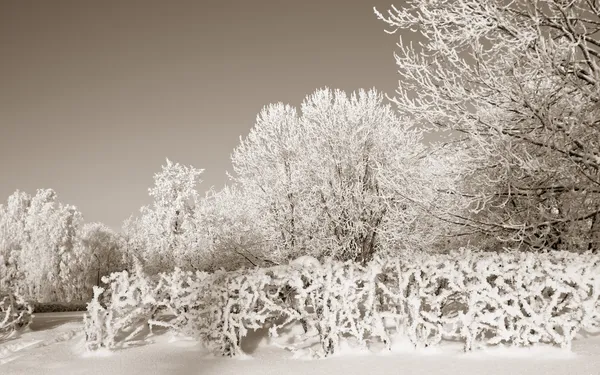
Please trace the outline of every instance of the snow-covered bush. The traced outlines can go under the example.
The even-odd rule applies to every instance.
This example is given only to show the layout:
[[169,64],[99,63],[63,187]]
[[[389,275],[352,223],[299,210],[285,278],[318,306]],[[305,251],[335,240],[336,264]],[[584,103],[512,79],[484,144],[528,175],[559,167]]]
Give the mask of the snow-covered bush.
[[475,344],[492,344],[507,343],[520,346],[527,346],[541,342],[559,345],[569,349],[576,333],[582,329],[594,329],[600,322],[598,312],[598,289],[600,285],[600,259],[593,254],[577,255],[566,252],[556,252],[537,255],[518,252],[496,254],[473,254],[463,260],[459,257],[454,263],[463,269],[461,273],[454,273],[449,280],[450,288],[462,292],[466,309],[458,315],[462,323],[461,336],[465,341],[465,349],[470,350]]
[[[282,303],[284,285],[278,282],[271,269],[244,270],[233,272],[218,271],[211,274],[203,272],[186,272],[176,269],[172,274],[161,274],[164,298],[160,303],[167,311],[175,316],[167,325],[179,332],[200,339],[208,348],[217,353],[230,356],[242,354],[240,346],[242,338],[246,336],[248,330],[263,328],[267,324],[273,324],[275,319],[292,315],[294,314]],[[285,324],[289,319],[278,324]]]
[[109,285],[106,289],[94,286],[94,297],[88,305],[87,312],[84,316],[84,324],[86,335],[86,346],[88,350],[95,350],[101,348],[113,349],[122,346],[133,339],[143,330],[148,327],[148,322],[152,320],[161,306],[157,301],[160,300],[161,284],[155,282],[143,273],[139,264],[131,275],[126,270],[103,278],[103,282]]
[[241,302],[239,296],[239,291],[227,288],[233,275],[220,271],[210,274],[199,272],[184,272],[178,269],[171,274],[161,274],[165,287],[165,299],[163,303],[167,306],[167,310],[176,316],[171,322],[171,326],[177,331],[199,339],[209,348],[215,352],[227,355],[234,355],[240,353],[239,345],[241,333],[237,324],[233,323],[230,314],[238,314],[241,310],[236,304]]
[[292,262],[288,268],[277,268],[276,278],[290,291],[287,301],[287,315],[301,322],[306,331],[311,328],[315,329],[319,336],[324,356],[331,354],[338,350],[341,337],[353,337],[361,346],[366,347],[368,340],[375,337],[389,344],[388,336],[384,329],[382,316],[378,313],[382,310],[376,298],[376,284],[379,268],[375,262],[365,267],[351,261],[343,262],[328,260],[321,265],[304,260],[300,262]]
[[[94,299],[89,303],[86,324],[89,349],[116,347],[147,325],[163,325],[177,332],[197,338],[215,353],[232,356],[242,354],[241,342],[249,330],[268,328],[272,336],[289,323],[301,323],[306,333],[317,331],[323,355],[330,355],[338,350],[342,339],[352,338],[363,347],[374,341],[381,341],[389,348],[391,335],[404,334],[417,347],[435,345],[444,338],[464,341],[466,351],[485,345],[507,344],[517,346],[529,346],[538,343],[554,344],[569,349],[576,333],[581,330],[594,330],[600,328],[600,256],[559,252],[540,254],[514,252],[486,253],[462,250],[451,254],[422,254],[404,258],[380,257],[363,266],[357,263],[328,260],[322,263],[305,259],[274,267],[239,270],[234,272],[218,271],[213,273],[176,271],[162,274],[155,281],[139,272],[132,275],[124,272],[111,275],[107,291],[96,289]],[[173,319],[158,321],[153,316],[161,308]]]
[[8,293],[0,291],[0,341],[17,331],[29,325],[31,321],[33,311],[32,307],[19,293],[8,291]]
[[415,345],[429,345],[437,343],[444,337],[465,340],[465,351],[483,345],[507,344],[519,346],[527,346],[539,343],[555,344],[568,349],[576,333],[582,329],[596,329],[600,322],[598,297],[600,257],[591,254],[579,255],[566,252],[555,252],[544,254],[530,254],[518,252],[494,253],[477,253],[462,251],[449,255],[424,255],[406,264],[390,258],[382,271],[388,281],[378,284],[387,310],[396,315],[397,327],[405,332]]

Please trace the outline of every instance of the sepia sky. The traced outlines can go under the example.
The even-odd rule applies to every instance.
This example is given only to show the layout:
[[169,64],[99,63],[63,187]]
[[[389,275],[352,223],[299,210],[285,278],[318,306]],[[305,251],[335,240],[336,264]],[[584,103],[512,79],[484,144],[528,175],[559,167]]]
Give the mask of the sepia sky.
[[149,202],[147,191],[166,157],[174,161],[206,169],[200,190],[222,186],[228,181],[224,171],[231,170],[229,156],[241,137],[248,134],[257,114],[264,105],[280,101],[299,106],[304,97],[320,87],[340,88],[348,91],[374,87],[391,94],[397,85],[396,70],[393,54],[398,37],[384,33],[385,25],[376,19],[371,7],[386,11],[393,0],[291,0],[127,1],[54,1],[0,0],[0,203],[18,188],[33,194],[37,188],[54,188],[62,202],[77,205],[87,221],[101,221],[116,229],[120,229],[122,221]]

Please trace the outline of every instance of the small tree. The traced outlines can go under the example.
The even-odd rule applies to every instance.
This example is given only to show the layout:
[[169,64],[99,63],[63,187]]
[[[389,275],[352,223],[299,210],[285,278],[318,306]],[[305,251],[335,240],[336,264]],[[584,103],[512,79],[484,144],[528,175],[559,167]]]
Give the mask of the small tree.
[[149,189],[149,194],[153,199],[152,205],[141,207],[141,217],[129,220],[124,227],[129,245],[136,247],[145,263],[148,271],[152,273],[157,272],[177,266],[189,268],[186,260],[189,252],[195,250],[192,245],[197,231],[195,216],[195,212],[199,197],[196,187],[200,181],[199,177],[203,171],[190,166],[184,166],[177,163],[173,163],[167,159],[167,164],[162,167],[162,171],[154,176],[155,186]]

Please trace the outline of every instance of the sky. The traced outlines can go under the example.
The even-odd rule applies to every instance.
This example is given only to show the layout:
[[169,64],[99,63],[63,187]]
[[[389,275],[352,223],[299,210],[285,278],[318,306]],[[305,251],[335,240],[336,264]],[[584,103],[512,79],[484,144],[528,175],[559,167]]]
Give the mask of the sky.
[[119,230],[123,221],[150,201],[147,191],[167,157],[172,161],[205,169],[200,190],[219,189],[228,182],[226,171],[231,171],[230,155],[240,139],[249,133],[261,108],[269,103],[282,102],[299,106],[305,96],[322,87],[338,88],[348,91],[373,87],[392,95],[397,85],[396,67],[393,55],[399,37],[385,33],[385,24],[377,20],[371,9],[387,10],[393,2],[377,0],[320,0],[288,1],[280,0],[112,1],[54,1],[0,0],[0,203],[17,189],[34,194],[37,188],[53,188],[61,202],[76,205],[88,222],[99,221]]

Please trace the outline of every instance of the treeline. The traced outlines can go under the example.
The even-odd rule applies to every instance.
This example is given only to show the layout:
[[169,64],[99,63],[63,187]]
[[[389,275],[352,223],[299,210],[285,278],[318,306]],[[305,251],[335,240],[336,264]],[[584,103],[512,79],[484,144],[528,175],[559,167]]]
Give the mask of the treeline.
[[501,251],[506,248],[530,252],[561,250],[576,252],[596,252],[600,243],[600,57],[597,35],[600,13],[594,2],[546,0],[537,3],[465,0],[450,3],[415,0],[378,16],[393,30],[414,30],[426,40],[417,47],[401,41],[396,57],[399,68],[400,86],[390,104],[375,90],[347,94],[339,90],[321,89],[306,97],[298,108],[280,103],[267,106],[258,114],[255,126],[232,153],[231,185],[202,195],[198,191],[202,170],[168,161],[149,190],[153,202],[125,222],[122,234],[116,234],[98,224],[83,225],[80,213],[74,207],[58,203],[52,190],[40,190],[34,197],[17,191],[0,210],[0,285],[13,284],[33,299],[69,299],[88,294],[100,276],[118,269],[129,269],[137,257],[149,274],[174,269],[212,271],[277,265],[303,255],[367,264],[376,255],[401,255],[422,252],[445,252],[471,243],[483,251]]
[[413,252],[434,249],[447,228],[439,225],[434,217],[425,214],[428,209],[453,202],[452,196],[436,191],[452,189],[454,177],[450,172],[440,173],[437,156],[430,153],[423,139],[423,132],[400,118],[375,89],[348,95],[341,91],[322,89],[307,97],[300,110],[281,104],[268,106],[258,116],[256,126],[234,151],[232,158],[234,173],[231,184],[220,191],[211,190],[203,196],[198,192],[202,170],[168,161],[154,177],[154,186],[148,190],[153,203],[141,208],[139,214],[125,221],[122,233],[115,233],[102,224],[84,224],[81,214],[75,207],[59,203],[53,190],[39,190],[35,196],[16,191],[0,209],[0,278],[1,286],[18,290],[31,300],[40,301],[88,300],[91,295],[91,288],[112,271],[130,269],[134,261],[140,261],[147,273],[154,274],[178,267],[188,270],[213,271],[222,268],[232,270],[247,267],[276,265],[302,255],[310,255],[320,259],[327,257],[366,263],[377,253]]
[[122,270],[125,262],[122,237],[101,223],[83,223],[83,217],[76,207],[59,202],[56,193],[50,189],[41,189],[34,195],[18,191],[9,197],[6,204],[0,205],[0,292],[18,291],[29,300],[41,302],[57,301],[88,300],[93,286],[98,285],[100,277],[114,271]]
[[281,104],[268,106],[259,115],[255,126],[232,154],[233,171],[231,185],[219,191],[211,191],[202,198],[197,189],[202,170],[169,162],[155,177],[155,186],[149,190],[154,203],[141,209],[140,215],[127,220],[124,229],[128,250],[138,255],[150,273],[175,267],[193,270],[235,269],[246,266],[270,266],[302,255],[368,262],[375,253],[420,251],[434,247],[446,229],[425,211],[434,207],[452,203],[452,197],[436,190],[452,189],[454,176],[439,169],[437,155],[431,154],[423,141],[423,132],[402,119],[383,100],[383,95],[373,90],[349,94],[324,88],[307,97],[300,110]]

